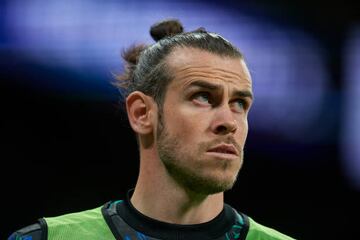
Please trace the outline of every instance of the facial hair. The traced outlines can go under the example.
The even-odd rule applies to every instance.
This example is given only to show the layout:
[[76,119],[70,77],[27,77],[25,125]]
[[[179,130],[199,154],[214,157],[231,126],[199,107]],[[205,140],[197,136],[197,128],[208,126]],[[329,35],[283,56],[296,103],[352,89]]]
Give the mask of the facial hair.
[[[170,135],[162,121],[159,121],[159,126],[157,134],[158,140],[158,151],[160,159],[164,165],[169,175],[182,187],[193,192],[208,195],[226,191],[232,188],[236,181],[238,173],[242,165],[243,159],[243,152],[235,141],[231,138],[214,140],[209,142],[200,143],[196,146],[198,147],[192,146],[193,151],[186,149],[186,143],[181,143],[178,137]],[[240,154],[238,161],[224,161],[220,160],[214,161],[207,161],[203,157],[197,160],[197,157],[202,155],[211,147],[223,142],[232,144],[238,148]],[[212,175],[209,171],[220,169],[224,171],[233,171],[232,175],[226,178]]]

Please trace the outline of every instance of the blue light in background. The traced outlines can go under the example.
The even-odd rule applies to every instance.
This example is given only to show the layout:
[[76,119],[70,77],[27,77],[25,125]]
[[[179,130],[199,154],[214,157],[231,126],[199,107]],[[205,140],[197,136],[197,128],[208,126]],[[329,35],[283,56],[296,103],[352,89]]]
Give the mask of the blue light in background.
[[253,77],[255,97],[254,107],[250,114],[251,131],[276,132],[287,138],[299,141],[308,141],[308,134],[314,134],[314,119],[318,118],[328,87],[328,76],[324,66],[324,56],[318,43],[303,32],[294,29],[282,27],[270,22],[247,15],[224,6],[216,6],[203,2],[133,1],[101,1],[91,0],[55,1],[43,1],[39,0],[27,1],[14,0],[8,2],[6,13],[7,24],[12,42],[11,47],[25,54],[44,66],[64,67],[80,75],[76,82],[62,82],[55,87],[72,89],[95,83],[104,86],[109,86],[111,73],[121,72],[120,51],[134,43],[153,43],[149,35],[149,27],[155,22],[165,18],[179,18],[187,30],[193,30],[201,26],[211,31],[220,33],[240,48],[244,54]]
[[342,128],[342,137],[341,135],[343,166],[345,175],[348,179],[350,184],[360,190],[360,67],[360,25],[351,30],[348,35],[347,42],[344,52],[344,68],[345,76],[344,99],[344,112]]
[[306,143],[311,143],[308,141],[319,141],[322,137],[320,131],[317,134],[313,124],[320,115],[326,93],[329,91],[329,76],[325,67],[325,56],[319,44],[304,33],[290,29],[284,29],[270,23],[258,23],[245,31],[249,34],[239,37],[242,41],[242,47],[246,54],[253,80],[255,96],[255,100],[253,109],[250,115],[251,121],[256,129],[261,131],[272,132],[276,131],[284,137]]

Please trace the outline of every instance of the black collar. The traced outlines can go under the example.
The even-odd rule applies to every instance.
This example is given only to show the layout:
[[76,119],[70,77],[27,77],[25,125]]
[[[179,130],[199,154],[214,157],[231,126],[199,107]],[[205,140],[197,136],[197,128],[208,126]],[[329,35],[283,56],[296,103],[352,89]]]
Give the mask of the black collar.
[[[153,238],[171,240],[200,239],[205,240],[224,239],[225,234],[229,232],[235,225],[239,216],[237,214],[229,205],[225,204],[223,209],[220,214],[210,221],[205,223],[187,225],[173,224],[159,221],[146,216],[139,212],[131,203],[130,198],[134,190],[129,190],[126,199],[116,205],[116,212],[126,223],[128,225],[137,232],[139,232]],[[246,225],[244,222],[244,229],[247,233]]]

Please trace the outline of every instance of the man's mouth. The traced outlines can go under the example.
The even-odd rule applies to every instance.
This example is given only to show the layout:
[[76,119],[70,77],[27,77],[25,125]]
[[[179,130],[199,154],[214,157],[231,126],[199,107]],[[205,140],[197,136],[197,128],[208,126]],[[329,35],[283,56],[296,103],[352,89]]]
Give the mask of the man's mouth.
[[219,144],[221,145],[216,145],[216,146],[208,150],[207,152],[219,153],[224,154],[229,154],[239,156],[239,154],[236,148],[231,144]]

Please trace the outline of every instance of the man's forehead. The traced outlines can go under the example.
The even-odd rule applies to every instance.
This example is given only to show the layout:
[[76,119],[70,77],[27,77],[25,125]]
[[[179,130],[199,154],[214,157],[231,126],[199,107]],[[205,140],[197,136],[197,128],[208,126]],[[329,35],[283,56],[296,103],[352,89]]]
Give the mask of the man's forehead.
[[173,50],[166,60],[170,71],[175,79],[186,81],[182,83],[183,85],[188,83],[184,83],[193,79],[205,79],[209,80],[213,79],[222,80],[236,84],[246,85],[251,88],[251,77],[245,63],[242,58],[221,56],[204,50],[193,48],[178,48]]
[[240,63],[242,59],[241,57],[235,57],[223,55],[215,53],[202,49],[201,49],[194,47],[188,47],[185,46],[181,47],[175,47],[169,54],[166,58],[166,61],[174,66],[178,66],[187,63],[192,63],[194,64],[200,59],[208,58],[206,59],[212,59],[212,61],[226,61],[230,59],[233,60],[238,60]]

